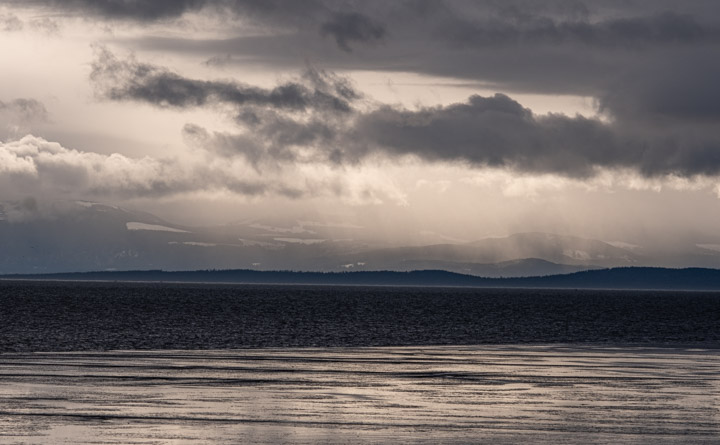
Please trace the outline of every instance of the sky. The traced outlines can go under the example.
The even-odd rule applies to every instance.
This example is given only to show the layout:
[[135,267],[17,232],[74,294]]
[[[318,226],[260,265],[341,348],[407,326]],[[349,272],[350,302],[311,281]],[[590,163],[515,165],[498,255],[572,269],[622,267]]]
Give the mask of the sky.
[[413,242],[462,242],[532,230],[628,243],[688,238],[698,243],[720,243],[720,7],[716,1],[466,1],[94,0],[0,0],[0,200],[88,200],[148,211],[180,224],[208,225],[270,220],[291,226],[299,219],[357,225],[372,231],[379,240],[401,237]]

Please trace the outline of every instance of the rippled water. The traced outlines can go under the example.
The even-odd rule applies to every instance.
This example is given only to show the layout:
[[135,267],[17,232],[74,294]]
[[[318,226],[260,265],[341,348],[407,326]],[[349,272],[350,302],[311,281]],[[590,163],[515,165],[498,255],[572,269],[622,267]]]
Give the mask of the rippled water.
[[104,444],[311,443],[718,443],[720,428],[720,293],[389,288],[369,287],[256,286],[92,283],[25,283],[0,281],[0,443]]
[[279,349],[223,351],[140,351],[89,353],[0,354],[0,443],[91,443],[176,444],[299,443],[631,443],[636,444],[717,443],[720,436],[720,355],[717,350],[674,348],[615,348],[595,346],[484,346]]
[[550,290],[511,290],[434,288],[191,285],[95,283],[25,283],[0,281],[0,351],[66,351],[132,349],[218,349],[279,347],[547,343],[605,343],[609,344],[720,345],[720,293]]

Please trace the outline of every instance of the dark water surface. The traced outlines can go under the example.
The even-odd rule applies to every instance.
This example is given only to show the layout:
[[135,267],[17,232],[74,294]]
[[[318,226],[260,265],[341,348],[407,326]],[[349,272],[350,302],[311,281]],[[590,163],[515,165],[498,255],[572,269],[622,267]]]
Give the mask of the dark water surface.
[[713,347],[720,345],[720,293],[628,291],[352,287],[114,283],[0,282],[0,352],[108,350],[127,349],[225,349],[271,347],[401,346],[542,343],[572,343],[690,345]]

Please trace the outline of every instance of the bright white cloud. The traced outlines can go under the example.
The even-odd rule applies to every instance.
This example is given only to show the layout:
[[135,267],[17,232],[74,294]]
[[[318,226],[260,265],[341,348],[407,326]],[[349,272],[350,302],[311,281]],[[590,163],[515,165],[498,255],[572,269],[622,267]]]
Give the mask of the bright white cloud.
[[36,136],[28,135],[16,141],[0,143],[0,178],[3,199],[37,194],[78,199],[102,196],[109,198],[156,197],[179,196],[200,192],[215,193],[219,191],[229,195],[250,196],[276,195],[291,198],[329,196],[351,205],[376,204],[385,202],[404,203],[404,196],[392,180],[383,176],[380,170],[365,169],[335,169],[329,166],[309,164],[262,173],[249,166],[241,159],[228,160],[203,152],[196,152],[188,156],[164,159],[149,157],[133,158],[116,153],[108,155],[71,149]]

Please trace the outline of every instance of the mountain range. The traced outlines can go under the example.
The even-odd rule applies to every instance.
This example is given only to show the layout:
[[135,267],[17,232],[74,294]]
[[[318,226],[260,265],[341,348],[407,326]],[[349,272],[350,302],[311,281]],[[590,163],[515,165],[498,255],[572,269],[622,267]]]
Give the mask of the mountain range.
[[603,289],[674,290],[720,291],[720,269],[694,268],[677,269],[638,267],[625,267],[599,270],[591,270],[566,274],[529,277],[499,278],[480,277],[435,270],[423,270],[406,272],[388,271],[346,272],[302,272],[280,271],[229,270],[178,271],[172,272],[155,270],[16,275],[0,275],[1,280],[24,280],[142,282],[256,284],[398,286],[449,287],[508,288]]
[[720,246],[710,243],[690,243],[674,248],[673,255],[666,255],[661,249],[627,243],[609,242],[566,235],[531,232],[467,242],[404,246],[386,246],[372,240],[365,232],[365,228],[350,224],[312,221],[293,221],[290,225],[253,220],[218,226],[190,227],[169,222],[149,213],[85,201],[64,202],[55,206],[52,212],[42,211],[31,201],[0,203],[0,274],[14,274],[157,269],[167,270],[230,269],[323,271],[393,271],[438,270],[485,277],[512,277],[554,275],[601,268],[638,266],[693,267],[720,267]]

